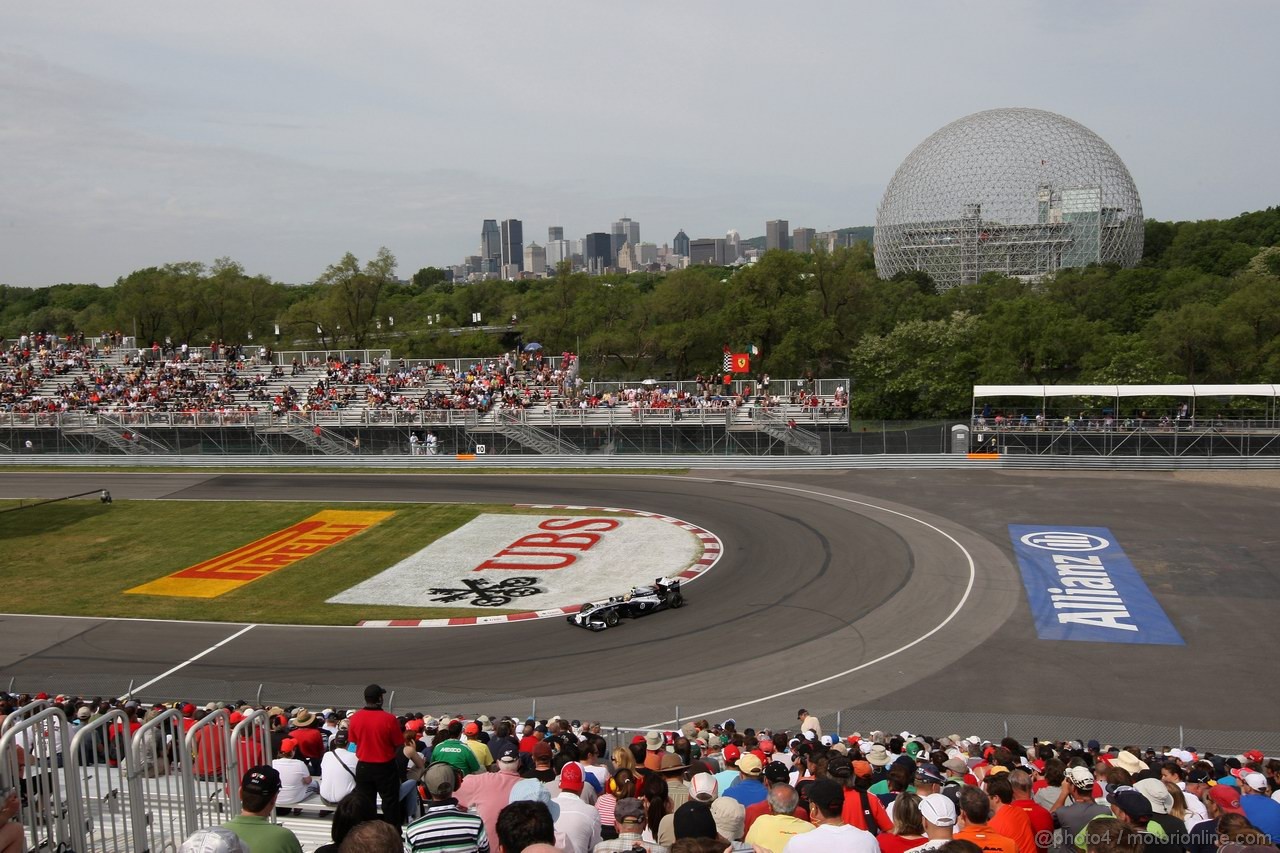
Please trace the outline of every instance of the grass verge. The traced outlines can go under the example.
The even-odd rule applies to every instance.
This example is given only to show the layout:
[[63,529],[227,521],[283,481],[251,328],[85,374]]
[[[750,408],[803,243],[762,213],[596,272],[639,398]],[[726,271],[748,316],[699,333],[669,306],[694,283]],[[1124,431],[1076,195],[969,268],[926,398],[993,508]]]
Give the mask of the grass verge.
[[[231,551],[307,518],[323,508],[312,502],[257,503],[253,502],[121,501],[106,505],[86,500],[69,500],[0,514],[0,611],[20,613],[240,622],[351,625],[363,620],[433,618],[476,614],[475,609],[328,604],[325,600],[392,565],[484,512],[519,513],[541,512],[499,505],[413,504],[324,504],[323,509],[390,510],[395,514],[351,538],[218,597],[205,599],[128,594],[124,591]],[[0,501],[0,510],[18,505],[18,501]],[[495,608],[484,611],[494,615],[514,611]]]

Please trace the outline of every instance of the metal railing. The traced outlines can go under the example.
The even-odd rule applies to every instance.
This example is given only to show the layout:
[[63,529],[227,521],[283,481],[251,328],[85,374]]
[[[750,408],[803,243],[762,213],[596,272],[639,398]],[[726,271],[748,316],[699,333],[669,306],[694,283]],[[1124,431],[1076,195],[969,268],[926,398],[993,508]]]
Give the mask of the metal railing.
[[[700,424],[749,423],[755,404],[739,407],[632,407],[621,404],[612,407],[550,408],[543,406],[498,409],[485,413],[472,409],[442,409],[408,410],[365,406],[363,401],[345,408],[292,411],[280,416],[261,409],[250,412],[220,412],[206,411],[172,412],[129,411],[33,413],[0,412],[0,428],[85,428],[97,426],[147,428],[270,427],[299,420],[312,425],[352,427],[434,425],[473,426],[501,411],[504,418],[513,417],[519,422],[536,425],[592,426],[597,425],[617,426],[684,423]],[[818,407],[783,404],[768,407],[768,411],[777,413],[783,420],[837,425],[847,423],[848,409],[827,402]]]
[[265,711],[253,711],[233,728],[227,711],[219,711],[194,724],[184,736],[184,719],[177,709],[163,711],[131,733],[129,716],[117,709],[73,728],[59,707],[46,707],[38,711],[27,705],[24,713],[0,735],[0,786],[18,788],[21,800],[20,820],[30,849],[128,852],[174,850],[195,830],[222,823],[240,810],[238,781],[248,767],[270,763],[269,719]]

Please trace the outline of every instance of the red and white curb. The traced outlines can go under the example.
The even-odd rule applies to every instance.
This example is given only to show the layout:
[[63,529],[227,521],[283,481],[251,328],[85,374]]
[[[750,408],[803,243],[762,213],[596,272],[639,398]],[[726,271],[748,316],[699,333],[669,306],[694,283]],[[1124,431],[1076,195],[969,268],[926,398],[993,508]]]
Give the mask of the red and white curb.
[[[661,514],[623,508],[574,505],[516,504],[518,508],[531,509],[567,510],[621,514],[652,519],[669,523],[689,531],[701,541],[703,548],[702,556],[690,566],[675,575],[687,583],[700,577],[718,563],[723,553],[723,543],[716,535],[684,520]],[[580,611],[580,604],[567,607],[490,616],[476,616],[430,619],[365,620],[359,623],[359,627],[385,628],[446,627],[498,624],[567,616]]]

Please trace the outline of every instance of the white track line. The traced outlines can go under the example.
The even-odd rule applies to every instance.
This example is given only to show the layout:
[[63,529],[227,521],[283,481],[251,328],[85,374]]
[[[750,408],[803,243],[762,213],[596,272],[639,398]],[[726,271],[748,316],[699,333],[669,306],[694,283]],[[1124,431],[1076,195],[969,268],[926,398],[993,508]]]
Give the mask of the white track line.
[[[683,719],[695,719],[705,716],[713,716],[797,693],[849,675],[903,653],[931,637],[951,622],[968,601],[976,581],[976,565],[970,552],[956,539],[936,526],[918,517],[867,502],[809,489],[748,481],[728,480],[713,481],[790,491],[840,501],[884,512],[919,523],[949,540],[963,553],[969,568],[969,577],[963,594],[951,612],[937,625],[922,635],[894,650],[845,670],[826,677],[755,699],[720,708],[683,715]],[[674,719],[637,727],[643,729],[655,729],[674,724]]]
[[[172,674],[184,668],[251,630],[257,625],[251,624],[242,629],[167,671],[143,684],[132,688],[132,692],[136,693],[162,680]],[[125,695],[118,698],[122,700],[129,697]]]

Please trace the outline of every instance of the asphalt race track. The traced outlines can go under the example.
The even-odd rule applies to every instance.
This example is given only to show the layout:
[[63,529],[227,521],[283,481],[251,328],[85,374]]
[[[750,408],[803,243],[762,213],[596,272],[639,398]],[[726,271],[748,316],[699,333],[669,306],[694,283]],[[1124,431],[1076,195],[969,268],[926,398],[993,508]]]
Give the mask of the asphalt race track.
[[[1280,531],[1273,474],[1105,474],[981,471],[897,471],[761,474],[739,471],[663,477],[640,476],[21,473],[0,474],[0,497],[48,497],[107,487],[118,499],[401,501],[574,504],[624,507],[673,515],[713,531],[724,542],[725,556],[713,570],[686,587],[687,606],[594,634],[552,619],[488,626],[437,628],[323,628],[16,616],[0,616],[0,685],[91,675],[118,683],[155,681],[149,692],[196,692],[202,682],[348,686],[350,705],[370,680],[431,702],[424,710],[524,712],[536,698],[538,710],[640,727],[694,714],[786,725],[798,706],[824,711],[853,707],[1060,715],[1225,729],[1270,729],[1280,694],[1272,650],[1280,643]],[[1039,640],[1006,527],[1012,523],[1109,527],[1185,641],[1185,647]]]

